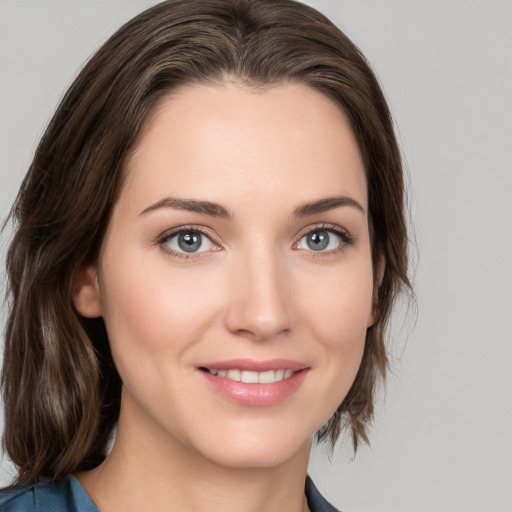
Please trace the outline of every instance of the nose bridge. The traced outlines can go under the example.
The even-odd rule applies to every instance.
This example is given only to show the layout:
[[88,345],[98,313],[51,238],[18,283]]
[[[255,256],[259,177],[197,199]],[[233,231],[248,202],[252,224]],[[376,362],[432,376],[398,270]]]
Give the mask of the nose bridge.
[[275,247],[261,241],[255,243],[237,255],[231,279],[232,298],[227,316],[229,329],[234,332],[243,333],[250,335],[258,339],[267,339],[284,332],[290,328],[290,305],[288,301],[287,279],[283,257]]

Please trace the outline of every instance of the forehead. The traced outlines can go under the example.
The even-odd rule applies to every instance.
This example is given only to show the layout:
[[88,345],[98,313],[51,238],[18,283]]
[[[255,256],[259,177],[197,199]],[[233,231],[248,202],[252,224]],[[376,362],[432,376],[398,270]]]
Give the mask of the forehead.
[[201,85],[185,87],[171,93],[155,107],[127,163],[126,193],[134,195],[133,201],[149,201],[157,199],[157,194],[187,195],[218,201],[233,199],[233,194],[239,199],[253,200],[267,197],[277,199],[284,193],[295,198],[297,203],[311,200],[315,194],[324,197],[340,194],[355,195],[366,209],[366,179],[360,151],[348,121],[339,107],[323,94],[302,84],[284,84],[261,90],[233,83],[224,83],[211,86]]

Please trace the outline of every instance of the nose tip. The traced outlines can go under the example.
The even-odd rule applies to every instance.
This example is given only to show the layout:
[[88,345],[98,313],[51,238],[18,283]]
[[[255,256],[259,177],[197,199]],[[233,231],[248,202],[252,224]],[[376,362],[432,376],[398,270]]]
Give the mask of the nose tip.
[[234,333],[262,341],[272,339],[288,332],[291,328],[290,305],[287,299],[288,293],[285,276],[279,272],[275,265],[265,265],[264,269],[246,265],[237,276],[232,276],[232,295],[226,317],[227,328]]
[[286,321],[283,317],[284,322],[277,319],[275,315],[271,316],[267,315],[261,315],[256,317],[253,317],[251,321],[244,321],[242,326],[232,329],[233,332],[259,341],[263,341],[275,338],[286,333],[289,329]]

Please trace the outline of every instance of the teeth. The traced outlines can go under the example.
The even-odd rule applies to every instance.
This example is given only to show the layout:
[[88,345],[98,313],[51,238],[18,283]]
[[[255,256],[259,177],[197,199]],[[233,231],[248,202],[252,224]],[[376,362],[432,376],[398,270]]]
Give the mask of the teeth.
[[233,370],[228,370],[226,377],[232,380],[236,381],[240,381],[241,379],[241,371],[236,369],[231,369]]
[[258,383],[259,379],[258,378],[258,372],[248,371],[242,371],[241,376],[241,381],[245,383]]
[[269,384],[281,381],[290,377],[294,374],[294,371],[290,369],[283,369],[260,372],[250,371],[242,371],[238,369],[220,370],[208,369],[209,373],[213,375],[217,375],[220,377],[224,377],[234,381],[240,381],[246,383],[258,383]]
[[276,380],[275,376],[276,372],[274,371],[266,371],[268,372],[263,372],[259,373],[259,375],[258,379],[259,383],[272,383],[276,382]]

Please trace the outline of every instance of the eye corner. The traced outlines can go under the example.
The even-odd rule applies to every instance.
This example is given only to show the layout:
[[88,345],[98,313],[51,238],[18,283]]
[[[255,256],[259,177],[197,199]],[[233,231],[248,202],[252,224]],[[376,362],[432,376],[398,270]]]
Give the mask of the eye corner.
[[[193,259],[201,257],[206,257],[208,253],[221,251],[222,247],[214,238],[210,231],[201,226],[191,225],[186,225],[173,228],[162,233],[156,240],[156,245],[167,255],[180,259]],[[185,238],[180,240],[180,236]]]
[[[328,256],[339,251],[342,251],[356,242],[356,237],[340,226],[332,224],[320,223],[305,229],[299,233],[297,241],[292,245],[292,249],[307,252],[314,256],[324,255]],[[312,247],[309,242],[308,238],[316,234],[322,234],[318,238],[318,246]]]

